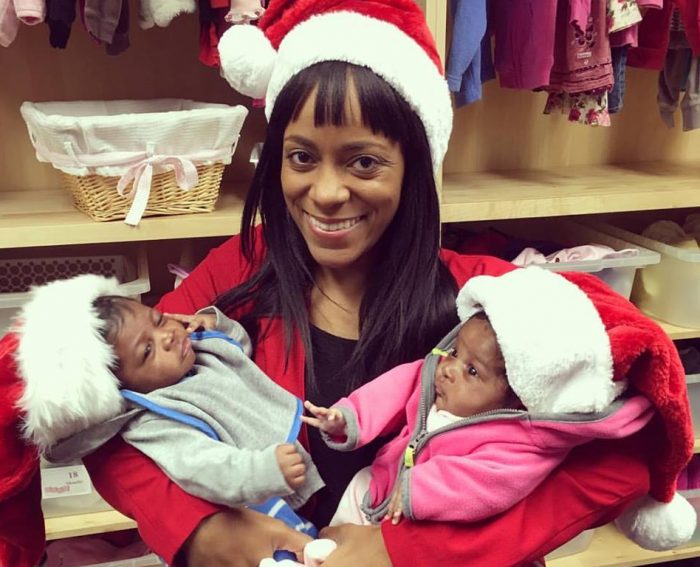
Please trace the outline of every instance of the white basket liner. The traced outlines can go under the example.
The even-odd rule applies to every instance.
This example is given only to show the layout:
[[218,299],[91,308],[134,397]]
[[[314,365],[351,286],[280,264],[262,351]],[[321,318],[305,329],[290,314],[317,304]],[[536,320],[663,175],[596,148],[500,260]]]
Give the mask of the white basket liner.
[[134,202],[126,220],[127,224],[137,225],[146,206],[153,174],[174,168],[179,188],[186,190],[198,184],[196,166],[217,163],[230,164],[248,110],[244,107],[179,99],[154,99],[147,100],[84,101],[23,103],[20,110],[26,124],[39,161],[51,163],[54,167],[66,173],[79,176],[94,174],[120,177],[118,193],[134,198]]

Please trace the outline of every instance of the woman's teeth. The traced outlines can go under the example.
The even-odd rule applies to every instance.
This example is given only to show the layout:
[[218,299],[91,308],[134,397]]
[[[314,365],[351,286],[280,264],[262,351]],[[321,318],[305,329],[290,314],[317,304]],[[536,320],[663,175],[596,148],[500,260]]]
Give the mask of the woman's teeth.
[[309,216],[310,222],[313,226],[327,232],[331,232],[349,229],[359,223],[362,217],[356,217],[351,219],[347,219],[339,222],[331,223],[326,223],[321,221],[317,219],[312,216]]

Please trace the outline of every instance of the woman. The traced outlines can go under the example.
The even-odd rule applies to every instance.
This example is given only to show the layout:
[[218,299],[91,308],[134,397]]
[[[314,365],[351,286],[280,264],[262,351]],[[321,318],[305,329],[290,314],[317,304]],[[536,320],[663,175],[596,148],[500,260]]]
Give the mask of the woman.
[[[433,128],[445,113],[416,108],[409,81],[397,85],[376,75],[374,61],[361,66],[320,57],[324,62],[305,65],[274,89],[274,73],[267,96],[269,123],[264,147],[246,203],[241,233],[211,252],[178,289],[161,299],[161,310],[188,313],[213,302],[244,325],[255,342],[255,362],[274,380],[298,396],[325,406],[396,364],[422,358],[458,320],[453,306],[458,287],[475,274],[501,274],[514,267],[494,258],[461,256],[439,248],[439,210],[432,169],[444,156],[445,133]],[[576,450],[559,470],[529,497],[498,518],[474,524],[402,523],[377,527],[344,526],[327,530],[324,535],[338,540],[339,548],[325,563],[326,567],[454,565],[514,565],[532,561],[591,525],[608,521],[648,489],[648,473],[638,450],[628,443],[599,443]],[[137,520],[143,539],[168,562],[192,567],[253,566],[279,548],[300,550],[306,539],[270,519],[248,510],[223,510],[182,493],[146,458],[117,438],[85,462],[96,487],[111,504]],[[334,454],[310,430],[302,435],[328,487],[306,513],[321,526],[330,517],[349,479],[372,459],[376,446],[363,453]],[[401,8],[416,17],[413,0],[391,0],[381,17]],[[264,17],[280,17],[274,1]],[[329,2],[296,3],[318,7]],[[258,213],[262,226],[253,227]]]

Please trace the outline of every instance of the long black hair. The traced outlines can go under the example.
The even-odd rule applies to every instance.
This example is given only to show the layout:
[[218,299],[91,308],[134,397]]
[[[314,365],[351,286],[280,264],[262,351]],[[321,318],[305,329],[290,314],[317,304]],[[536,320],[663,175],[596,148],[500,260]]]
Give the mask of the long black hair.
[[353,354],[338,378],[351,390],[398,364],[423,357],[458,321],[455,308],[456,283],[438,257],[440,228],[438,200],[432,167],[430,148],[422,122],[404,99],[387,83],[367,68],[330,60],[313,65],[294,76],[279,93],[270,118],[265,141],[244,208],[241,232],[243,253],[250,262],[255,260],[255,221],[259,214],[266,251],[259,270],[251,279],[221,296],[216,304],[226,312],[251,301],[254,309],[240,321],[256,343],[262,330],[257,324],[262,317],[280,316],[284,322],[288,354],[294,329],[300,333],[306,353],[307,387],[315,386],[308,313],[315,263],[300,232],[287,211],[280,181],[284,132],[288,124],[296,119],[309,96],[316,89],[314,121],[316,126],[330,124],[338,127],[345,123],[345,104],[351,78],[360,104],[363,125],[400,144],[405,163],[405,170],[399,206],[394,218],[377,244],[376,264],[371,272],[360,309],[359,338]]

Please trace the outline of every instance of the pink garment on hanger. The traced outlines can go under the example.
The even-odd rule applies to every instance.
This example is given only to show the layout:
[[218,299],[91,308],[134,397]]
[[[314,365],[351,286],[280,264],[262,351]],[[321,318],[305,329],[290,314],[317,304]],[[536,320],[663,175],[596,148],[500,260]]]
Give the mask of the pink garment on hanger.
[[15,12],[18,19],[26,25],[35,25],[44,21],[46,13],[46,4],[45,0],[14,0]]
[[538,264],[568,262],[615,258],[636,256],[640,252],[636,249],[625,249],[617,251],[610,247],[598,244],[587,244],[563,249],[546,256],[534,248],[529,247],[520,252],[512,261],[513,264],[520,266],[525,266],[533,264]]
[[4,47],[8,47],[15,39],[18,31],[19,23],[12,0],[0,0],[0,46]]

